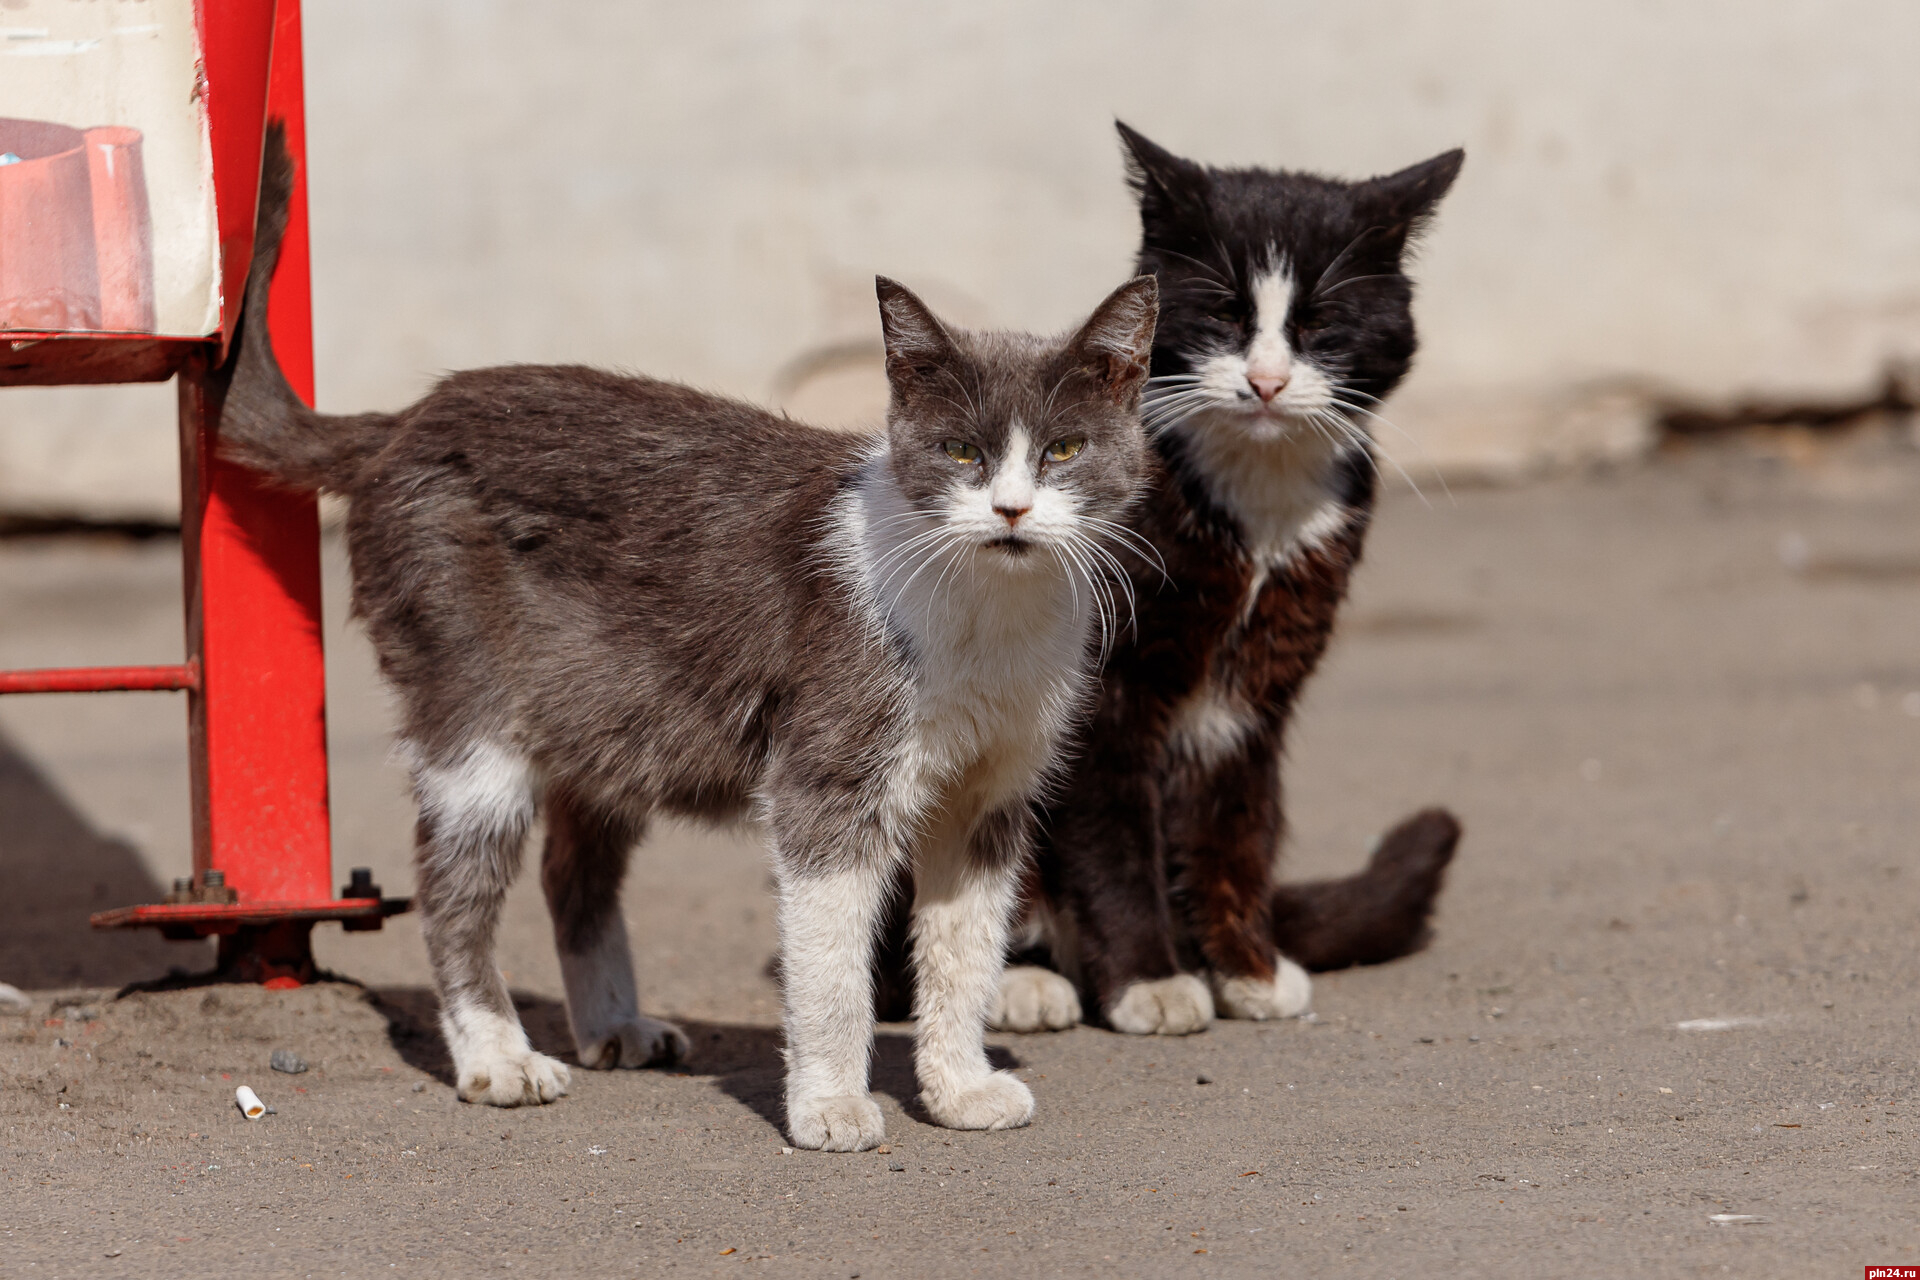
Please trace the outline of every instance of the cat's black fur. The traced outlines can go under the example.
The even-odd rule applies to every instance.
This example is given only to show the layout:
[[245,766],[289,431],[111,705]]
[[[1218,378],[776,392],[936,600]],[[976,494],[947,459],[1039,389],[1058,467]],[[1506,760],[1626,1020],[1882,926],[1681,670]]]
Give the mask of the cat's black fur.
[[[1368,871],[1342,881],[1276,887],[1272,876],[1284,829],[1280,772],[1284,735],[1299,692],[1324,650],[1367,531],[1377,480],[1366,424],[1408,369],[1416,343],[1405,254],[1461,168],[1458,150],[1384,178],[1354,183],[1281,170],[1211,168],[1180,159],[1120,124],[1144,228],[1137,269],[1160,280],[1163,299],[1147,413],[1157,451],[1154,486],[1130,524],[1153,543],[1161,563],[1137,570],[1138,620],[1106,664],[1101,701],[1072,775],[1042,817],[1036,918],[1047,960],[1069,975],[1107,1023],[1128,1031],[1190,1031],[1206,1025],[1208,994],[1186,975],[1205,976],[1219,1011],[1242,1017],[1276,1017],[1305,1008],[1306,978],[1279,960],[1282,953],[1315,970],[1389,959],[1417,948],[1460,831],[1450,813],[1427,810],[1386,835]],[[1268,407],[1254,376],[1284,339],[1283,384]],[[1003,1011],[1002,1023],[1057,1025],[1066,1018]]]

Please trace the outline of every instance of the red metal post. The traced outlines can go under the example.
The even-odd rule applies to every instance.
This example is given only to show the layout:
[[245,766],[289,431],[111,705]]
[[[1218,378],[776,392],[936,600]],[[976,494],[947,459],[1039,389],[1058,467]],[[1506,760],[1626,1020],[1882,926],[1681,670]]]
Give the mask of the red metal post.
[[[314,498],[273,488],[260,477],[217,456],[215,432],[224,383],[208,357],[182,371],[180,386],[188,652],[201,668],[200,688],[189,696],[196,876],[218,869],[242,906],[252,903],[314,903],[332,900],[318,518]],[[284,117],[298,172],[289,226],[269,304],[276,349],[296,391],[312,398],[311,320],[304,172],[304,112],[298,3],[288,0],[277,15],[261,0],[205,0],[200,17],[209,80],[218,86],[209,99],[229,315],[243,290],[254,212],[262,134],[268,113]],[[271,77],[266,51],[255,46],[271,39]]]

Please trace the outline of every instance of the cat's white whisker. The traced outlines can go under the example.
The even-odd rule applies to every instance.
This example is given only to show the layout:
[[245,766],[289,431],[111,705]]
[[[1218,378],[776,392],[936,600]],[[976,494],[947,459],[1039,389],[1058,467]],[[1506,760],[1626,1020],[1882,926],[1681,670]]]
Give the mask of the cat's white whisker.
[[1092,576],[1073,538],[1062,539],[1057,548],[1071,565],[1071,574],[1085,580],[1100,633],[1100,651],[1103,655],[1108,651],[1109,629],[1107,622],[1106,605],[1099,590],[1099,586]]
[[1149,539],[1124,525],[1098,517],[1082,516],[1083,521],[1099,531],[1118,540],[1124,548],[1146,560],[1161,576],[1163,581],[1169,581],[1167,567],[1159,551]]
[[[1213,282],[1223,287],[1229,294],[1233,293],[1233,281],[1222,275],[1216,267],[1190,255],[1162,246],[1155,246],[1153,252],[1159,255],[1177,258],[1192,264]],[[1230,256],[1226,261],[1231,261]]]
[[1431,508],[1432,504],[1415,480],[1389,449],[1373,438],[1361,431],[1350,422],[1329,410],[1322,412],[1328,415],[1330,421],[1340,424],[1343,431],[1354,446],[1365,450],[1374,456],[1384,458],[1424,505]]
[[956,540],[962,536],[947,530],[941,530],[942,537],[938,539],[922,558],[897,591],[891,593],[889,598],[890,606],[905,597],[912,585],[926,569],[937,562],[943,562],[946,554],[950,552]]
[[[1420,454],[1450,503],[1456,502],[1444,473],[1430,455],[1421,441],[1396,423],[1376,411],[1342,399],[1341,394],[1365,394],[1354,392],[1352,388],[1340,387],[1333,394],[1333,403],[1343,410],[1361,414],[1401,436]],[[1405,478],[1407,474],[1389,451],[1375,443]],[[1418,486],[1407,476],[1407,482],[1419,494]],[[1385,403],[1376,397],[1369,397],[1377,403]]]
[[1388,280],[1400,278],[1400,273],[1378,273],[1344,278],[1316,290],[1314,297],[1318,298],[1326,296],[1348,285],[1375,280]]
[[1341,251],[1315,278],[1315,288],[1309,293],[1310,300],[1318,297],[1321,284],[1330,274],[1334,273],[1352,252],[1368,237],[1385,229],[1378,226],[1370,226],[1360,231]]
[[944,528],[935,528],[916,535],[911,539],[890,549],[875,560],[871,572],[885,571],[888,575],[876,586],[876,593],[884,596],[894,576],[906,569],[915,555],[950,536],[950,531]]
[[[1127,604],[1129,628],[1134,624],[1134,600],[1130,580],[1116,560],[1094,540],[1076,531],[1071,540],[1071,549],[1076,563],[1087,576],[1090,588],[1102,604],[1103,645],[1119,637],[1118,599],[1123,593]],[[1106,581],[1109,570],[1115,580],[1111,583]]]
[[1126,607],[1126,630],[1132,629],[1137,623],[1136,603],[1130,580],[1116,560],[1103,548],[1090,540],[1085,545],[1085,552],[1103,572],[1103,576],[1111,574],[1111,581],[1106,587],[1108,600],[1114,614],[1114,625],[1116,640],[1122,629],[1119,622],[1119,603],[1123,599]]

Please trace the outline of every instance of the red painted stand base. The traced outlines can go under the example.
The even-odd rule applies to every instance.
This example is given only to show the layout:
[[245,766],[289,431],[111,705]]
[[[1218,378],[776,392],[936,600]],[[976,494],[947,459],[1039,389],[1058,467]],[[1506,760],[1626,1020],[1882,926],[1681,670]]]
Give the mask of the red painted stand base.
[[277,988],[297,987],[315,980],[316,969],[311,946],[311,930],[316,923],[337,919],[347,931],[378,930],[386,917],[409,909],[409,899],[362,898],[314,902],[276,902],[237,904],[156,904],[121,908],[93,914],[90,921],[94,928],[158,927],[168,939],[187,940],[213,935],[220,940],[214,980],[265,984]]
[[93,928],[158,927],[169,938],[184,939],[213,935],[228,936],[246,928],[256,928],[282,921],[318,922],[338,919],[347,929],[375,927],[388,916],[408,910],[409,898],[371,898],[302,902],[264,902],[217,904],[173,903],[132,906],[94,913],[89,919]]

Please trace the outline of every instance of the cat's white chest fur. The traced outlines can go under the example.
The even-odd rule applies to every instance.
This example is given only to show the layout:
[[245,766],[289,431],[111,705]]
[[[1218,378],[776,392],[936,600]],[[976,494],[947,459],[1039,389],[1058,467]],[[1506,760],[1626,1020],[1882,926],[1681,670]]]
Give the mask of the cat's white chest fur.
[[1342,529],[1350,515],[1332,486],[1340,449],[1311,430],[1297,429],[1268,440],[1252,436],[1237,422],[1194,422],[1183,432],[1193,464],[1201,471],[1210,494],[1240,526],[1256,569],[1243,610],[1250,609],[1269,573],[1303,552],[1317,549]]
[[984,811],[1029,797],[1052,758],[1085,683],[1086,622],[1074,616],[1067,583],[1044,569],[994,583],[949,584],[943,599],[916,602],[915,616],[902,623],[914,640],[916,653],[915,763],[918,784],[936,786],[961,808]]
[[1002,551],[914,540],[925,532],[904,516],[907,504],[877,467],[867,482],[850,493],[837,517],[841,531],[841,569],[853,579],[874,625],[895,631],[907,641],[913,666],[911,732],[891,787],[898,812],[922,814],[938,809],[982,813],[1032,796],[1091,680],[1087,644],[1094,621],[1087,589],[1074,586],[1050,553],[1035,549],[1022,564],[1001,563]]

